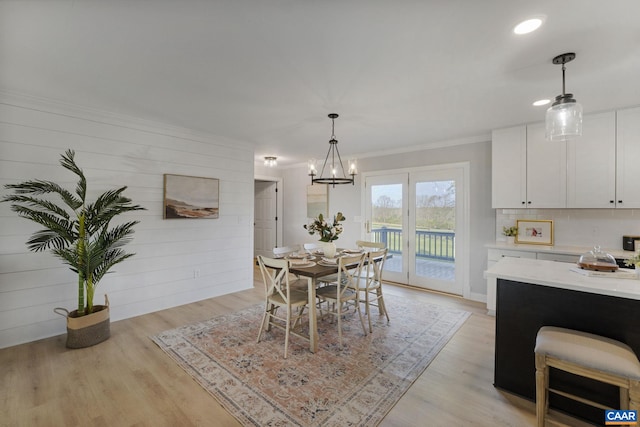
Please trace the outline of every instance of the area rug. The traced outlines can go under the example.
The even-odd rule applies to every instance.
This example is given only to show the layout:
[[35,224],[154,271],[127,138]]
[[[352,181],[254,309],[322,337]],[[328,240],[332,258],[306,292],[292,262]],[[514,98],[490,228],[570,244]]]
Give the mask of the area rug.
[[253,426],[376,426],[426,368],[471,313],[391,295],[384,295],[391,322],[378,315],[377,307],[372,308],[373,333],[365,336],[354,309],[346,315],[343,324],[343,347],[338,344],[337,323],[327,318],[318,321],[319,349],[315,354],[309,351],[307,341],[294,336],[290,340],[288,359],[283,359],[284,332],[276,328],[264,334],[260,344],[256,340],[264,306],[260,304],[245,310],[163,332],[150,338],[244,425]]

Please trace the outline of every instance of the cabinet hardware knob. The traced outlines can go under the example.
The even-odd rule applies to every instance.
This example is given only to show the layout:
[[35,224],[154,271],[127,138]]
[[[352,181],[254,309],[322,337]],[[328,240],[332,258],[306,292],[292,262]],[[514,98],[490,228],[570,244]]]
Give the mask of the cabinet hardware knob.
[[525,204],[525,201],[520,202],[523,204]]
[[618,203],[623,203],[623,201],[622,200],[618,200]]
[[531,204],[531,201],[526,202],[529,204]]
[[614,200],[610,200],[610,203],[613,204],[614,202]]

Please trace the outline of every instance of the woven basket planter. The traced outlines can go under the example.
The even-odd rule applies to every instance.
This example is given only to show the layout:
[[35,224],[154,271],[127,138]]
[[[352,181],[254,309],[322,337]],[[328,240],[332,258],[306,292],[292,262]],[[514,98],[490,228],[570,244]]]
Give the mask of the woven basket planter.
[[66,347],[71,348],[83,348],[92,346],[107,340],[110,336],[110,321],[108,299],[105,294],[105,301],[106,305],[94,305],[94,312],[90,314],[82,316],[78,316],[76,310],[70,312],[63,308],[59,308],[53,309],[55,313],[65,316],[67,320],[67,336]]

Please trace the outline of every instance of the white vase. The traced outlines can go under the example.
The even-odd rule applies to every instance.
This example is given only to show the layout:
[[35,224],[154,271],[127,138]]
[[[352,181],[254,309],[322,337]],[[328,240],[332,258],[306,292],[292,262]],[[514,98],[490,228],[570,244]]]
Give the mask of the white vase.
[[335,257],[336,253],[336,247],[335,243],[331,242],[323,242],[323,248],[324,256],[328,258],[332,258]]

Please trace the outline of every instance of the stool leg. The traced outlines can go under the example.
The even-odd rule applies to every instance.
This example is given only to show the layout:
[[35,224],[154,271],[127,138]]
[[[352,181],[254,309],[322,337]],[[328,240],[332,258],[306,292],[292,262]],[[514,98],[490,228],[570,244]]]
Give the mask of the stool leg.
[[628,410],[629,408],[629,389],[624,387],[620,387],[619,389],[620,401],[620,405],[619,409],[624,410]]
[[548,409],[548,393],[549,373],[549,369],[546,363],[546,356],[543,354],[535,354],[536,375],[535,373],[536,381],[536,405],[537,427],[544,427],[546,414]]
[[640,381],[636,380],[630,380],[629,385],[629,408],[627,409],[633,410],[640,411]]

